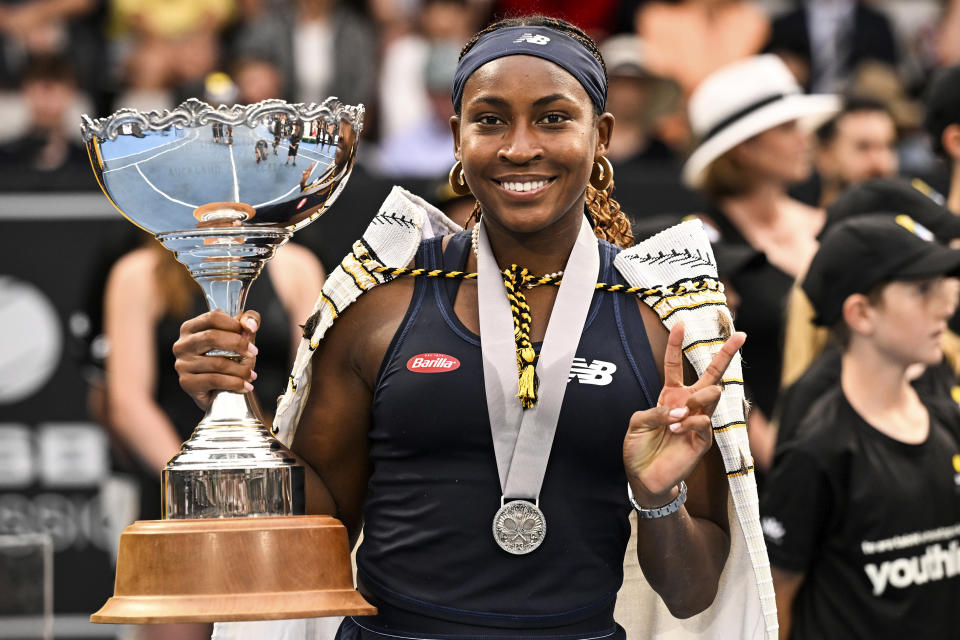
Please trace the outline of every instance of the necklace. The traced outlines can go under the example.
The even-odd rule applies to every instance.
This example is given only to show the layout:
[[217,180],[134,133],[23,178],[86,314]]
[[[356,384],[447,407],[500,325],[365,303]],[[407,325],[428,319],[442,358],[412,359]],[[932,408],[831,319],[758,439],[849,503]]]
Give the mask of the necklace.
[[[478,240],[480,221],[478,221],[473,228],[471,234],[471,242],[472,250],[476,258],[479,259]],[[525,285],[527,289],[531,289],[538,285],[534,282],[538,280],[559,278],[563,276],[564,272],[563,270],[558,270],[558,271],[546,274],[538,278],[532,278],[533,282],[530,282]]]

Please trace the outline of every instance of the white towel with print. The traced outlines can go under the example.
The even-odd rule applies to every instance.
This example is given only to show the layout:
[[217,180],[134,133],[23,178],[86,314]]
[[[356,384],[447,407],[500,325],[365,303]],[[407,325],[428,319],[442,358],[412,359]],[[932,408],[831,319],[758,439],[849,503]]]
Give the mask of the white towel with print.
[[[692,638],[735,638],[739,640],[776,640],[778,633],[776,606],[767,552],[760,524],[757,491],[746,428],[746,408],[740,356],[738,352],[722,377],[723,393],[712,418],[713,435],[721,452],[728,477],[730,492],[731,550],[722,575],[717,598],[705,612],[686,620],[676,620],[670,615],[662,601],[646,584],[636,581],[627,588],[634,593],[620,592],[621,606],[638,603],[645,632],[637,637],[677,640]],[[667,229],[618,254],[614,264],[630,285],[657,288],[660,292],[640,296],[658,315],[668,329],[681,321],[684,325],[683,352],[698,374],[702,375],[713,357],[733,330],[732,319],[718,278],[715,257],[700,220],[692,220]]]

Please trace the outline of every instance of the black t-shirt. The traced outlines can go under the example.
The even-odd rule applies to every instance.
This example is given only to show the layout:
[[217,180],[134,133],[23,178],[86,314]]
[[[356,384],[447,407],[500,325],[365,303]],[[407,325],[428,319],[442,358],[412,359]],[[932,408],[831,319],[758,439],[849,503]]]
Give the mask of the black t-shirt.
[[855,412],[837,385],[816,403],[795,434],[778,452],[762,503],[762,522],[771,563],[781,569],[806,575],[793,605],[791,640],[823,639],[960,639],[960,451],[955,424],[947,425],[939,411],[930,409],[930,434],[922,444],[908,444],[892,439],[869,425]]
[[[777,406],[779,421],[777,440],[778,449],[793,437],[815,403],[827,392],[840,384],[842,349],[835,343],[830,343],[827,347],[795,382],[785,389]],[[960,424],[960,412],[955,395],[960,395],[960,383],[946,359],[940,363],[926,368],[923,374],[911,383],[926,405],[937,412],[947,424]]]

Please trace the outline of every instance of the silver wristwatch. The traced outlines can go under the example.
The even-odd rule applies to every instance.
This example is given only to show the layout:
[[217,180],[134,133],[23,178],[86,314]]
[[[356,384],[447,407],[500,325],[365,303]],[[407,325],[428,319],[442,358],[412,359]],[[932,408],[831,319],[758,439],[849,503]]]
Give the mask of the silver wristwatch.
[[627,486],[628,497],[631,504],[638,514],[638,517],[642,519],[654,519],[663,517],[677,512],[686,501],[687,489],[685,482],[681,481],[678,486],[679,490],[678,496],[668,504],[652,509],[648,509],[640,506],[636,501],[629,482]]

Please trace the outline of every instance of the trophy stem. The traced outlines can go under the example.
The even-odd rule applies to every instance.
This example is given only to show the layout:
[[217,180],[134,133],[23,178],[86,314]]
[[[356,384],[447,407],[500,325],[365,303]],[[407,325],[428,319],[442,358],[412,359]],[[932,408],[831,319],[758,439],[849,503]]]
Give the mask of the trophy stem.
[[242,426],[258,427],[263,425],[252,406],[248,395],[227,391],[221,391],[216,393],[204,417],[198,426],[207,427]]
[[157,239],[176,256],[177,260],[184,264],[201,287],[211,310],[221,310],[234,317],[242,313],[249,287],[278,248],[288,241],[293,232],[289,228],[249,227],[217,227],[170,232],[157,235]]
[[[221,390],[214,397],[206,414],[180,452],[169,461],[163,471],[163,518],[174,519],[298,515],[304,513],[304,471],[291,452],[278,442],[257,416],[247,395]],[[242,311],[249,287],[276,250],[290,238],[292,231],[282,228],[248,227],[217,227],[166,233],[156,236],[187,268],[202,288],[211,310],[219,309],[236,318]],[[215,351],[206,355],[242,358],[238,353]],[[226,216],[233,210],[228,202],[223,211]]]

